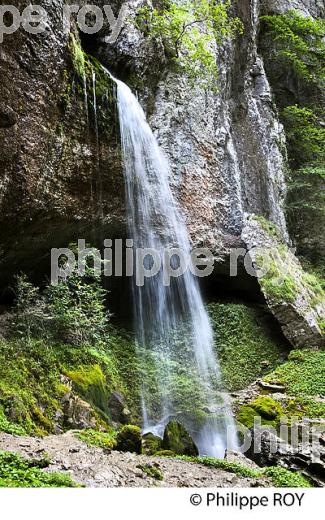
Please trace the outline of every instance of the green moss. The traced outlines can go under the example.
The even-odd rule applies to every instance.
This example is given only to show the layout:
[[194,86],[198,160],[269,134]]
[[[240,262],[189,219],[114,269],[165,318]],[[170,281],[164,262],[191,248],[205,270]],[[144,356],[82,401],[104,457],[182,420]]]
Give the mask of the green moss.
[[69,43],[68,46],[72,60],[73,67],[75,72],[79,79],[83,80],[83,79],[85,73],[85,69],[86,57],[80,45],[77,41],[73,33],[70,33]]
[[[73,391],[93,406],[98,425],[104,421],[104,428],[110,421],[108,405],[108,396],[114,390],[123,392],[127,384],[127,374],[123,372],[122,378],[114,355],[108,346],[101,343],[95,346],[89,347],[85,345],[77,347],[53,344],[48,341],[31,339],[27,341],[23,339],[0,340],[0,430],[15,434],[29,434],[42,436],[53,432],[56,419],[56,412],[61,410],[61,399],[70,389],[60,382],[61,374],[65,374],[73,380]],[[139,399],[139,391],[130,384],[126,393],[127,406],[132,409],[132,404]],[[119,343],[118,335],[115,330],[115,340]],[[128,401],[131,394],[133,399]]]
[[86,430],[75,432],[75,436],[90,446],[94,446],[102,448],[107,448],[111,449],[115,448],[116,444],[116,432],[112,429],[106,432],[97,431],[92,429],[88,429],[90,430]]
[[273,372],[266,377],[264,381],[271,383],[278,383],[284,386],[289,395],[300,397],[307,396],[318,396],[325,395],[325,380],[324,376],[325,370],[325,351],[306,350],[294,351],[290,353],[288,362],[280,366]]
[[0,487],[4,487],[8,488],[14,487],[47,488],[76,487],[80,487],[80,485],[73,481],[70,476],[60,473],[47,473],[43,471],[37,466],[38,462],[26,460],[16,454],[8,452],[0,451]]
[[159,481],[163,481],[164,477],[163,473],[159,468],[154,465],[150,464],[145,464],[147,465],[140,465],[136,467],[140,469],[149,477]]
[[198,450],[190,436],[186,430],[181,424],[176,421],[171,421],[167,426],[165,430],[162,444],[162,448],[173,452],[180,455],[185,455],[194,456],[198,455]]
[[132,452],[140,454],[142,453],[142,441],[141,430],[139,427],[132,425],[125,425],[118,433],[116,439],[117,443],[116,448],[118,451],[127,452]]
[[218,356],[220,360],[222,373],[225,385],[229,391],[242,389],[280,364],[284,359],[284,353],[287,347],[273,333],[269,321],[270,317],[263,308],[251,307],[239,304],[210,304],[208,308],[214,331],[216,340],[215,342]]
[[252,402],[247,405],[243,405],[239,410],[237,415],[237,419],[240,423],[249,428],[254,427],[254,418],[261,417],[261,423],[264,425],[270,425],[275,427],[279,424],[280,418],[284,415],[284,411],[282,406],[276,401],[272,398],[268,396],[260,396]]
[[309,488],[313,487],[309,480],[302,475],[301,473],[297,472],[293,472],[288,470],[284,468],[276,467],[272,467],[264,469],[264,474],[269,478],[270,478],[274,486],[278,488]]
[[271,236],[281,239],[281,234],[279,229],[277,225],[267,219],[263,216],[259,215],[255,215],[253,218],[258,222],[259,222],[264,231],[270,235]]
[[159,457],[176,457],[176,454],[170,450],[160,450],[155,453],[154,456]]
[[[268,297],[279,302],[294,302],[296,299],[299,292],[296,281],[293,275],[284,272],[280,263],[275,258],[270,258],[267,273],[259,280],[263,290]],[[257,265],[263,265],[263,259],[257,258]]]
[[162,442],[161,438],[157,437],[150,433],[145,435],[144,435],[142,440],[143,452],[144,453],[148,455],[153,455],[158,452],[161,448]]

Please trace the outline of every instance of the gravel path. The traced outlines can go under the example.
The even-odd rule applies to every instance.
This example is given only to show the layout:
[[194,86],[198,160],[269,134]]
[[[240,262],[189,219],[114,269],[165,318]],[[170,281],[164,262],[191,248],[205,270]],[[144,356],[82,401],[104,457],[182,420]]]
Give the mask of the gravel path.
[[[266,485],[266,482],[256,479],[240,477],[220,469],[209,468],[202,465],[178,460],[145,456],[106,450],[94,447],[90,447],[75,437],[71,431],[63,435],[46,437],[42,439],[31,437],[18,437],[2,433],[0,435],[0,450],[15,452],[29,458],[42,458],[47,452],[52,462],[47,471],[53,471],[68,472],[74,480],[88,487],[222,487],[253,487]],[[139,466],[148,466],[157,466],[164,476],[161,482],[147,475]]]

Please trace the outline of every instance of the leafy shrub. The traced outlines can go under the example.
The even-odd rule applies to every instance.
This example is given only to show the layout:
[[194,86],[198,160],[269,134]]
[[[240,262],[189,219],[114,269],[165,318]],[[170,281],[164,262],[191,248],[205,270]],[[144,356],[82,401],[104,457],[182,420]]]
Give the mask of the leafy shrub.
[[280,488],[309,488],[313,487],[308,479],[298,472],[290,471],[284,468],[278,467],[272,467],[264,469],[264,474],[271,479],[274,486]]
[[116,445],[116,432],[112,429],[108,432],[103,432],[91,429],[87,430],[83,430],[75,433],[76,437],[84,442],[90,446],[94,446],[102,448],[114,448]]
[[325,129],[319,124],[317,115],[312,109],[304,107],[300,107],[296,105],[285,107],[282,113],[283,120],[286,130],[289,148],[289,153],[294,163],[299,157],[299,164],[304,163],[314,164],[325,157]]
[[268,34],[271,38],[273,43],[272,48],[273,60],[277,62],[281,59],[286,66],[291,67],[297,75],[308,81],[323,84],[325,77],[325,69],[323,57],[325,50],[324,35],[325,37],[325,20],[318,18],[306,17],[298,11],[293,9],[282,14],[263,16],[261,17],[262,27],[262,31]]
[[108,329],[109,314],[105,306],[105,301],[107,293],[102,287],[100,277],[96,277],[88,267],[84,276],[74,273],[65,281],[61,280],[57,285],[51,285],[47,287],[43,294],[29,282],[25,275],[18,276],[16,280],[16,303],[15,312],[12,322],[12,329],[15,334],[21,336],[46,338],[58,341],[79,345],[87,343],[92,344],[104,339]]
[[228,11],[231,4],[229,0],[218,2],[211,0],[186,0],[181,2],[166,2],[159,8],[144,7],[138,10],[137,21],[139,28],[155,37],[162,38],[165,47],[166,53],[177,66],[185,71],[192,80],[198,80],[209,87],[215,86],[218,73],[215,55],[211,47],[215,42],[220,43],[227,37],[232,37],[238,32],[242,32],[242,24],[238,18],[229,18]]
[[10,452],[0,451],[0,487],[13,487],[48,488],[52,487],[56,488],[67,487],[80,487],[80,485],[73,481],[69,475],[58,473],[47,473],[43,471],[36,465],[35,461],[31,461],[24,459],[18,455]]

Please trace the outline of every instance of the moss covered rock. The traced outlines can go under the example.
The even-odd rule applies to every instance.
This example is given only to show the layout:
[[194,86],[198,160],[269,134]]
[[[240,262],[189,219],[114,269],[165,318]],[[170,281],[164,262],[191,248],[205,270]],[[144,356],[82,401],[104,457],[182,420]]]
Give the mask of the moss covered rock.
[[162,446],[162,438],[158,437],[151,433],[148,433],[143,436],[142,440],[143,452],[148,455],[153,455],[160,451]]
[[117,435],[116,442],[117,442],[116,447],[118,451],[135,453],[142,454],[142,441],[141,430],[138,426],[130,425],[126,425],[121,429]]
[[165,430],[162,445],[163,450],[168,450],[178,455],[198,456],[198,450],[194,442],[187,431],[181,424],[176,421],[171,421],[167,426]]
[[279,424],[280,418],[284,415],[284,411],[282,406],[270,396],[260,396],[252,402],[247,405],[242,406],[239,410],[237,417],[237,420],[242,424],[249,428],[254,427],[254,419],[260,416],[262,425],[271,425],[275,427]]
[[216,349],[220,361],[223,378],[225,385],[229,391],[241,390],[259,378],[264,376],[285,360],[287,352],[287,343],[278,335],[274,333],[274,323],[269,313],[262,307],[231,303],[213,303],[208,306],[209,313],[216,339]]

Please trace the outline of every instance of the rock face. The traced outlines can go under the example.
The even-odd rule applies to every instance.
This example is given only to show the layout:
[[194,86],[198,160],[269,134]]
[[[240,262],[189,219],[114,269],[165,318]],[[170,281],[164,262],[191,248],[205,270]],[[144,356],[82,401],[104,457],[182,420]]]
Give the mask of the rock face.
[[162,445],[163,450],[170,451],[178,455],[198,456],[199,452],[195,444],[186,430],[181,424],[174,420],[169,423],[166,428],[164,434]]
[[[288,240],[284,208],[286,189],[284,174],[286,165],[285,138],[258,46],[259,13],[268,10],[278,12],[294,7],[302,8],[304,12],[319,15],[323,9],[323,2],[308,0],[295,1],[233,0],[232,9],[244,22],[244,34],[214,48],[220,71],[219,94],[208,94],[198,86],[193,88],[184,77],[172,71],[167,62],[162,43],[145,36],[136,28],[132,14],[142,0],[128,1],[130,16],[115,45],[102,43],[103,34],[78,38],[76,27],[72,26],[77,44],[62,31],[62,14],[63,0],[48,1],[44,2],[49,21],[46,33],[35,36],[21,30],[12,35],[6,35],[0,50],[0,66],[2,71],[0,100],[0,229],[0,283],[6,288],[12,275],[20,270],[38,272],[40,279],[49,269],[50,248],[65,246],[81,237],[95,244],[102,238],[123,238],[125,231],[124,186],[120,157],[120,150],[111,84],[106,77],[106,87],[101,89],[103,72],[91,60],[85,70],[80,70],[80,44],[137,90],[158,140],[170,161],[172,174],[170,181],[174,192],[184,210],[193,244],[210,247],[219,263],[228,261],[231,248],[243,245],[243,230],[247,213],[262,215],[277,224],[284,240]],[[93,70],[97,75],[96,105],[93,94]],[[118,0],[114,4],[116,12],[123,3]],[[22,8],[24,2],[19,1],[17,7]]]
[[228,42],[215,50],[220,70],[220,90],[218,95],[208,95],[198,87],[193,89],[185,79],[169,70],[158,84],[156,94],[150,106],[151,112],[150,122],[162,147],[165,151],[171,163],[173,189],[186,213],[188,225],[194,243],[207,245],[220,259],[228,256],[231,247],[238,242],[243,225],[244,212],[250,212],[262,214],[277,223],[286,238],[287,234],[283,206],[286,190],[284,179],[285,160],[283,156],[284,138],[283,129],[278,120],[276,108],[273,103],[269,84],[264,69],[263,62],[257,51],[257,40],[259,1],[245,1],[234,2],[234,8],[245,24],[244,35],[235,42]]
[[[88,114],[85,105],[82,81],[74,67],[73,49],[68,35],[64,34],[62,22],[63,0],[47,1],[43,3],[48,15],[47,32],[34,36],[21,29],[14,34],[5,36],[0,48],[1,81],[0,86],[0,244],[0,282],[6,283],[11,273],[20,270],[41,269],[44,274],[43,258],[47,259],[51,248],[64,246],[80,237],[90,237],[95,221],[112,228],[124,220],[122,205],[124,191],[119,159],[119,149],[116,138],[114,117],[110,116],[108,131],[101,132],[101,124],[110,108],[105,100],[98,99],[99,127],[99,142],[97,146],[92,89],[92,77],[86,77],[88,93]],[[22,12],[26,2],[18,1],[16,6]]]
[[254,441],[246,455],[262,467],[274,465],[284,467],[288,469],[301,472],[311,480],[315,486],[325,487],[325,466],[324,437],[325,425],[324,421],[318,421],[319,423],[316,428],[311,425],[301,424],[297,427],[297,432],[299,427],[304,429],[305,433],[305,442],[298,442],[294,445],[287,443],[266,428],[255,429],[254,434]]
[[294,347],[298,348],[306,346],[313,347],[320,347],[325,345],[324,336],[319,325],[325,319],[325,301],[323,292],[317,293],[317,288],[303,270],[301,264],[292,251],[284,245],[276,234],[271,234],[264,229],[262,224],[256,218],[249,216],[246,221],[242,234],[242,239],[248,250],[253,265],[266,271],[259,273],[259,282],[270,309],[279,322],[285,335]]

